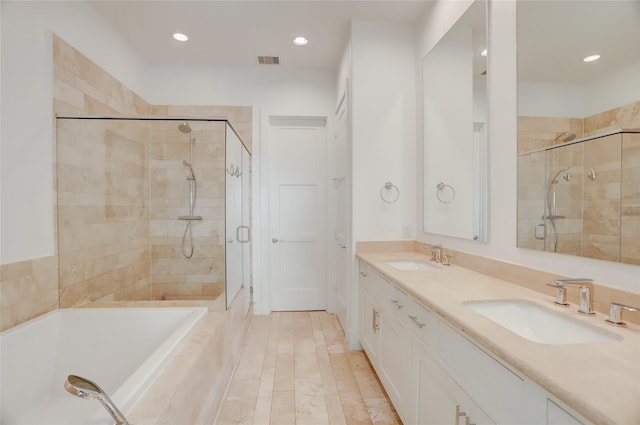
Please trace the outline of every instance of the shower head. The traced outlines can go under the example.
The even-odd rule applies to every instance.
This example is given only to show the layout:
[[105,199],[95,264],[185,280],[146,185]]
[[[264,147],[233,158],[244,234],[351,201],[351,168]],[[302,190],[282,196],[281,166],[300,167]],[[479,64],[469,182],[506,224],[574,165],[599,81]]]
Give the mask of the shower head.
[[554,140],[554,142],[558,142],[558,141],[562,142],[562,143],[571,141],[576,138],[576,135],[573,133],[568,132],[564,132],[556,137]]
[[179,124],[178,128],[181,132],[186,133],[191,133],[192,130],[189,123],[185,121],[184,123]]
[[64,388],[70,393],[80,398],[91,400],[98,400],[105,408],[116,422],[117,425],[129,425],[129,424],[124,416],[105,392],[95,383],[85,378],[70,374],[64,384]]

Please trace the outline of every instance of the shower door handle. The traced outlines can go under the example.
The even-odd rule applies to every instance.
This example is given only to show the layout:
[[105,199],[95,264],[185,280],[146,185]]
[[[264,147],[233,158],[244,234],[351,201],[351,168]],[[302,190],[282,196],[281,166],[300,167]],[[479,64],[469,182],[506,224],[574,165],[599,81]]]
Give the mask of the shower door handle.
[[[249,226],[245,225],[241,225],[237,227],[236,232],[236,239],[237,239],[239,243],[246,243],[250,242],[251,237],[250,234],[250,230]],[[246,239],[241,238],[241,229],[246,229]]]

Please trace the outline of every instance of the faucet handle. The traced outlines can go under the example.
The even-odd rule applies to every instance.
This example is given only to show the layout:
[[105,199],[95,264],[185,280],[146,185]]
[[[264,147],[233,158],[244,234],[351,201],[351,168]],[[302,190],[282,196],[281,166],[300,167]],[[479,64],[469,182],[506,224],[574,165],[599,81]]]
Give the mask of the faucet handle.
[[640,312],[639,308],[629,306],[617,303],[612,302],[610,306],[609,317],[606,322],[614,326],[626,326],[626,322],[623,322],[621,319],[622,312],[623,310],[635,312]]
[[557,294],[556,299],[554,302],[555,304],[563,306],[569,306],[569,304],[566,300],[566,286],[563,284],[558,283],[557,279],[554,284],[547,283],[546,285],[554,288],[557,290]]

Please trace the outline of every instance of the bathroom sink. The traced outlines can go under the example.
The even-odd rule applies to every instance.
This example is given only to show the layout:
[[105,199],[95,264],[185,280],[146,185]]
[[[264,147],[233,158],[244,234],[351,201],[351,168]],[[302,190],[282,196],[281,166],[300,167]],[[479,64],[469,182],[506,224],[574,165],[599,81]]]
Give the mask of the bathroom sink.
[[413,270],[436,269],[440,268],[437,265],[419,260],[395,260],[393,261],[387,261],[386,263],[391,266],[397,269],[402,270]]
[[587,324],[556,311],[524,300],[495,300],[491,301],[476,301],[463,303],[468,307],[522,337],[538,343],[559,345],[566,344],[609,342],[623,340],[620,336]]

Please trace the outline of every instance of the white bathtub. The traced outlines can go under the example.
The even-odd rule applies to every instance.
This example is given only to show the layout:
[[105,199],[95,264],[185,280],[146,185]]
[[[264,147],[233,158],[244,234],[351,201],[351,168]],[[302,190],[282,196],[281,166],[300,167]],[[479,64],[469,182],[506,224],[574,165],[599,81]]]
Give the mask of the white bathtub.
[[98,401],[84,400],[67,393],[63,386],[68,374],[79,375],[95,382],[105,390],[125,416],[154,380],[188,333],[208,313],[206,308],[89,308],[57,310],[10,329],[0,334],[1,365],[0,424],[68,425],[79,424],[112,424],[113,420]]

